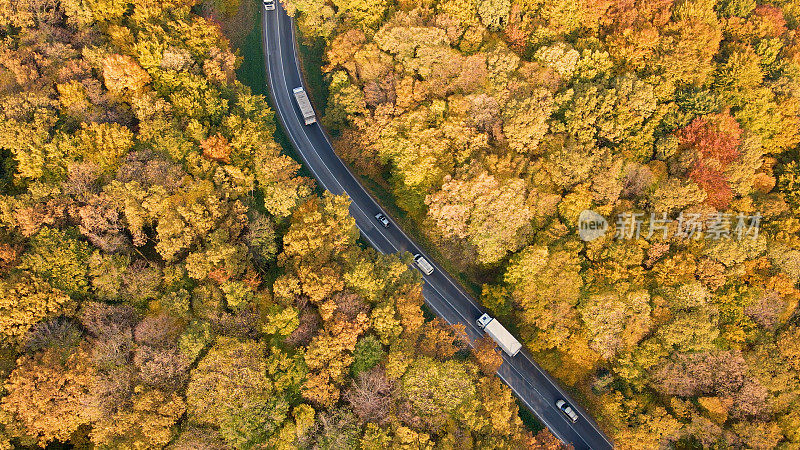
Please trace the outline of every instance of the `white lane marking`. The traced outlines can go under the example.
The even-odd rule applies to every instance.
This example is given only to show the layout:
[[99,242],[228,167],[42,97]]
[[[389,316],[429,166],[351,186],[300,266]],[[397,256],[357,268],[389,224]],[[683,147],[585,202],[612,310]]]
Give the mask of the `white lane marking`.
[[[300,133],[303,137],[308,145],[313,151],[320,163],[328,172],[340,190],[349,196],[352,204],[368,218],[370,217],[366,212],[353,198],[339,181],[330,168],[326,165],[306,134],[304,129],[300,127]],[[428,257],[437,267],[442,274],[444,279],[454,288],[476,309],[482,310],[473,300],[470,296],[466,294],[460,286],[451,279],[449,275],[441,269],[441,268],[432,258]],[[570,397],[560,387],[557,383],[553,382],[545,372],[523,352],[522,355],[540,374],[552,386],[564,397]],[[282,62],[282,54],[281,35],[279,25],[280,21],[276,19],[277,24],[276,29],[277,45],[280,64],[278,64],[282,75],[281,79],[288,92],[288,87]],[[286,123],[287,133],[295,146],[304,158],[307,164],[324,188],[330,191],[325,185],[318,173],[314,169],[301,149],[287,123]],[[521,371],[515,367],[512,360],[505,360],[508,364],[520,377],[526,383],[539,394],[540,397],[545,398]],[[461,312],[451,304],[443,294],[437,289],[433,283],[426,283],[439,294],[441,298],[451,306],[453,310],[457,312],[466,322],[472,324]],[[359,226],[356,221],[356,226],[370,243],[374,247],[380,252],[386,254],[374,242],[368,235],[368,233]],[[384,234],[379,228],[373,227],[374,230],[378,232],[397,253],[399,250],[394,244],[391,239]],[[611,446],[613,446],[605,437],[603,433],[598,429],[589,421],[586,422]],[[397,227],[398,231],[410,242],[414,243],[401,228]],[[327,135],[320,126],[324,138],[329,146],[333,147]],[[269,62],[267,68],[271,81],[273,78]],[[291,30],[293,44],[295,44],[294,29]],[[579,436],[581,435],[573,426],[567,423]],[[530,404],[518,395],[530,409]],[[506,384],[514,390],[513,386],[506,382]],[[295,66],[299,69],[297,65],[297,60],[295,57]],[[541,417],[539,418],[547,425],[546,421]],[[276,107],[280,107],[276,98]],[[427,282],[427,277],[423,273],[423,277]],[[346,171],[350,169],[345,166]],[[338,154],[333,156],[338,158]],[[265,34],[267,33],[265,26]],[[558,438],[563,441],[565,439]],[[292,106],[292,113],[294,111]],[[588,416],[583,414],[581,416]],[[502,379],[503,377],[498,374]],[[548,428],[553,428],[548,426]]]
[[[550,378],[549,374],[543,371],[535,362],[530,359],[526,353],[522,352],[522,356],[548,381],[550,385],[554,386],[556,390],[565,398],[571,398],[571,396],[565,393],[558,384],[558,383]],[[581,412],[581,416],[592,429],[612,448],[615,446],[607,439],[605,435],[593,422],[593,420],[589,414],[584,412],[583,408],[579,406]],[[510,364],[510,366],[522,376],[522,373],[517,368]],[[574,408],[576,405],[570,405]]]
[[[333,191],[325,183],[316,171],[296,139],[288,120],[283,120],[288,135],[292,142],[322,186],[329,191]],[[282,83],[288,97],[288,86],[286,82],[286,75],[283,67],[280,22],[276,16],[276,27],[275,25],[277,43],[278,67],[281,75],[279,79]],[[287,116],[296,118],[293,106],[291,106],[291,98],[289,99],[291,111],[291,114],[284,114],[287,112],[282,107],[279,102],[276,94],[275,98],[276,108],[280,109],[285,113],[280,115],[282,118]],[[329,169],[331,177],[341,191],[346,193],[346,191]],[[299,132],[305,139],[309,146],[313,149],[313,146],[304,132]],[[268,70],[271,81],[275,81],[271,70],[268,63]],[[318,157],[320,163],[323,167],[327,167],[316,152],[312,152]]]
[[[526,400],[524,395],[514,387],[514,385],[507,380],[502,374],[496,374],[513,392],[531,411],[535,411],[534,407]],[[564,438],[558,430],[550,424],[542,417],[538,417],[539,420],[541,420],[552,434],[561,441],[565,443],[571,444],[571,442]]]
[[[470,326],[473,331],[478,331],[480,335],[484,335],[483,331],[474,325],[472,321],[467,319],[462,312],[448,301],[446,296],[431,283],[427,285],[432,288],[452,309],[463,320]],[[547,399],[526,375],[513,365],[512,357],[508,357],[508,359],[504,358],[504,362],[519,375],[522,381],[538,394],[541,399]],[[571,424],[565,421],[564,423],[575,431],[581,440],[588,446],[589,444],[584,440],[579,431]],[[556,434],[555,429],[542,417],[538,418],[543,422]],[[517,392],[511,384],[509,383],[498,373],[497,375],[513,390]],[[432,303],[428,303],[441,317],[445,317]],[[529,408],[534,411],[530,404],[522,396],[518,395]],[[550,402],[544,401],[548,406],[560,413],[557,409],[550,404]],[[556,385],[556,390],[564,396],[569,398],[561,392]],[[568,442],[564,439],[560,437],[558,438],[564,442]],[[472,342],[468,343],[472,348]],[[545,381],[551,381],[545,378]],[[545,388],[548,385],[544,384]]]
[[358,227],[358,223],[355,225],[362,231],[362,235],[368,240],[371,245],[381,253],[385,255],[388,252],[385,252],[377,245],[375,243],[369,236],[368,234],[363,231],[360,227]]
[[[351,204],[355,206],[365,216],[369,219],[369,214],[358,204],[339,181],[332,171],[324,162],[305,132],[305,128],[298,128],[302,131],[298,132],[305,140],[312,152],[317,158],[320,164],[326,169],[341,191],[348,195],[351,200]],[[287,122],[286,126],[287,133],[295,146],[298,150],[306,163],[322,185],[329,191],[331,191],[324,183],[319,175],[314,168],[309,159],[304,153],[302,148],[298,143],[295,138],[290,127]],[[276,32],[278,51],[280,64],[279,65],[282,76],[281,80],[286,88],[286,92],[288,93],[288,86],[286,83],[285,71],[283,70],[282,59],[282,54],[281,35],[279,25],[276,28],[277,34]],[[376,227],[373,227],[387,242],[397,253],[399,250],[394,244],[381,230]],[[365,236],[367,233],[359,227],[358,228]],[[292,40],[294,45],[294,30],[291,29],[293,39]],[[276,107],[280,108],[280,107],[276,98]],[[292,113],[294,113],[293,106],[292,108]],[[268,72],[272,73],[268,68]],[[339,158],[335,154],[334,157]],[[292,116],[297,116],[293,114]],[[271,75],[270,78],[272,80]]]
[[[516,395],[519,398],[527,405],[529,409],[535,413],[535,409],[533,407],[524,397],[503,375],[498,372],[496,374],[505,384],[509,386]],[[567,443],[569,442],[545,419],[542,417],[538,417],[553,433],[560,441]],[[428,304],[439,316],[452,325],[446,317],[432,302],[428,302]],[[444,302],[448,303],[452,310],[456,312],[463,320],[463,315],[459,312],[457,308],[453,307],[439,291],[434,288],[433,289],[437,292]],[[529,384],[523,375],[522,379],[541,397],[543,397],[541,393],[533,386]],[[474,348],[473,344],[471,341],[467,343]],[[483,335],[482,330],[478,330],[481,331],[480,335]]]

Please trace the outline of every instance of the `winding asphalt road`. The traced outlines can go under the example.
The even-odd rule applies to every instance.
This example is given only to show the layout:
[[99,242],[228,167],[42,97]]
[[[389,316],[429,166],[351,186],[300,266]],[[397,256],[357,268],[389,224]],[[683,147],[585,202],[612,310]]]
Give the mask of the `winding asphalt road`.
[[[362,235],[381,253],[393,253],[407,251],[413,254],[422,253],[436,268],[431,275],[423,275],[424,283],[423,292],[426,302],[432,310],[450,324],[463,323],[471,339],[478,339],[483,333],[475,321],[484,311],[452,278],[393,222],[389,228],[379,226],[373,215],[383,211],[335,153],[325,133],[319,124],[305,125],[292,93],[293,88],[304,85],[299,65],[292,19],[287,15],[280,2],[276,1],[276,9],[271,11],[262,10],[262,38],[269,85],[274,106],[287,135],[307,166],[325,189],[335,194],[347,194],[351,200],[350,210]],[[523,403],[563,442],[572,444],[576,449],[612,449],[612,445],[589,415],[523,350],[513,358],[503,353],[504,361],[497,374],[506,383]],[[558,398],[566,399],[581,417],[574,425],[554,406]]]

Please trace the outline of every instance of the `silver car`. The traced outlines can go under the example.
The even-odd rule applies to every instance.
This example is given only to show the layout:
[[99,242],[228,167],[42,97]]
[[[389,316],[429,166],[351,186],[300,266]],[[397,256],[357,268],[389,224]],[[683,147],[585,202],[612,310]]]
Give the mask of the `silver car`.
[[572,407],[563,399],[558,399],[555,403],[559,410],[561,410],[564,414],[572,423],[576,423],[579,417]]
[[263,0],[263,3],[266,10],[270,11],[275,9],[275,0]]
[[376,220],[378,220],[384,228],[389,228],[390,224],[390,222],[386,216],[382,213],[379,213],[375,215]]

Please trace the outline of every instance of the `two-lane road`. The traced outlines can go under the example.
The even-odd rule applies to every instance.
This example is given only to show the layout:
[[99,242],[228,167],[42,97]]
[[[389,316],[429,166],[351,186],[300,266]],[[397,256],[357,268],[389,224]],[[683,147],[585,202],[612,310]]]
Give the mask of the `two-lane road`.
[[[275,10],[265,11],[262,7],[263,25],[263,44],[269,85],[276,113],[294,147],[322,186],[333,194],[347,194],[352,201],[350,210],[363,237],[380,252],[393,253],[405,251],[422,254],[435,265],[435,271],[430,275],[422,275],[425,282],[423,290],[426,302],[433,311],[449,323],[462,323],[473,340],[483,334],[475,322],[483,312],[479,305],[438,265],[393,222],[389,228],[380,227],[373,216],[382,210],[335,153],[326,135],[319,124],[305,126],[292,94],[292,88],[304,85],[296,49],[293,23],[278,0]],[[503,354],[504,362],[497,374],[530,410],[561,440],[571,444],[577,449],[611,449],[612,445],[588,414],[542,369],[523,351],[514,357]],[[580,417],[574,425],[554,406],[559,397],[565,399],[574,406]]]

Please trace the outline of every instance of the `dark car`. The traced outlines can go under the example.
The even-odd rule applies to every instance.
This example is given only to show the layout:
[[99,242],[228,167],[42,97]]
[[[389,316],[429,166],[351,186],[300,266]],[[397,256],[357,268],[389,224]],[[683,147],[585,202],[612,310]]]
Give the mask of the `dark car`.
[[560,399],[555,402],[555,404],[565,415],[572,423],[576,423],[579,417],[572,407],[563,399]]
[[390,222],[387,217],[383,214],[379,213],[375,215],[375,218],[381,223],[384,228],[389,228],[390,224]]

